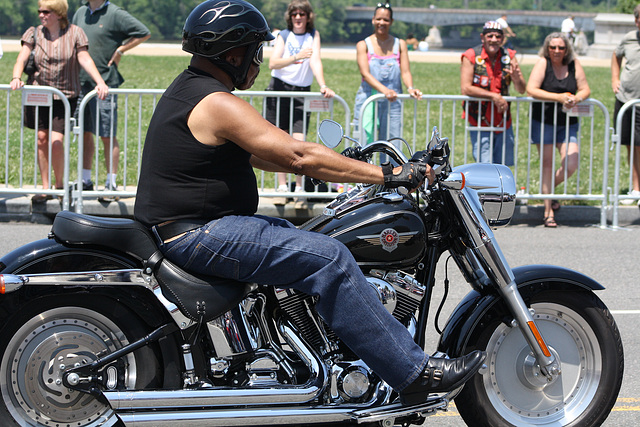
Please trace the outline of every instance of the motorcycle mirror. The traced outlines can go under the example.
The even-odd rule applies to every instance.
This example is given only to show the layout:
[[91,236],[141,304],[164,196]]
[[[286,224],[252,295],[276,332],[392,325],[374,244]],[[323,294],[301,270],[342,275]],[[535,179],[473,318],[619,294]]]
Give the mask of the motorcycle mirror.
[[432,128],[432,133],[431,138],[427,147],[427,150],[430,151],[434,149],[439,145],[440,141],[440,135],[436,125]]
[[338,146],[344,136],[344,132],[342,126],[338,123],[334,121],[326,119],[321,122],[318,128],[318,135],[320,139],[326,146],[330,148],[334,148]]

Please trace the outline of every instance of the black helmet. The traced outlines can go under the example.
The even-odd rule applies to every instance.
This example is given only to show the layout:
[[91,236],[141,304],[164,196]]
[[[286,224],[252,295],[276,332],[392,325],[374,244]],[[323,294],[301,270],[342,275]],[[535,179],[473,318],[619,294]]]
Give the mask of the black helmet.
[[[189,15],[184,25],[182,49],[187,52],[205,57],[218,66],[231,76],[236,87],[244,83],[251,62],[257,54],[261,54],[261,47],[263,42],[273,40],[274,38],[263,15],[251,4],[242,0],[207,0],[196,7]],[[241,46],[248,46],[246,54],[241,67],[236,67],[231,65],[224,60],[221,55],[229,50]]]

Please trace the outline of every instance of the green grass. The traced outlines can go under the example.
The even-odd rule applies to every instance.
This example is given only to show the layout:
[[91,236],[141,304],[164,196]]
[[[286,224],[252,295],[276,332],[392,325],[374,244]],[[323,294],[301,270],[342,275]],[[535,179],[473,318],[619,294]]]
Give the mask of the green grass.
[[[131,55],[122,62],[121,73],[127,78],[122,88],[164,89],[188,65],[189,57],[178,56],[162,57],[136,56]],[[440,105],[433,102],[428,113],[426,102],[420,102],[418,108],[416,138],[418,149],[427,139],[427,112],[430,118],[429,127],[442,123],[441,134],[449,137],[453,131],[456,136],[456,165],[463,162],[464,123],[460,118],[462,107],[452,108],[452,104],[443,104],[443,117],[438,117]],[[411,67],[415,86],[420,88],[426,94],[459,95],[459,64],[412,63]],[[353,108],[353,101],[361,79],[355,60],[323,60],[327,84]],[[22,169],[25,177],[33,177],[34,160],[33,153],[33,136],[27,132],[24,147],[19,146],[19,126],[11,126],[8,138],[10,142],[8,180],[11,185],[19,185],[20,168],[17,161],[20,150],[24,154],[25,164]],[[136,134],[138,125],[144,130],[153,112],[154,102],[144,102],[141,122],[137,122],[137,100],[130,101],[129,112],[136,120],[134,124],[129,124],[127,155],[128,161],[126,171],[128,184],[134,183],[137,176],[137,161],[141,147],[138,143]],[[585,67],[587,78],[592,91],[591,97],[600,100],[612,114],[614,99],[610,86],[610,70],[605,67]],[[594,120],[594,135],[598,135],[595,141],[594,158],[589,159],[585,149],[580,164],[591,162],[602,164],[604,121],[601,115],[597,114]],[[525,183],[520,171],[525,171],[527,161],[526,124],[522,123],[518,161],[518,186],[528,184],[533,189],[537,184],[537,176]],[[9,81],[17,54],[8,52],[0,62],[0,72],[5,82]],[[267,87],[270,76],[268,68],[264,65],[253,89],[262,91]],[[10,123],[19,123],[19,96],[12,96],[12,105],[10,111]],[[318,119],[313,115],[308,139],[315,140],[315,126],[318,121],[329,116],[323,113]],[[408,117],[405,121],[405,137],[412,139],[412,122]],[[580,193],[586,192],[587,176],[581,176]],[[119,125],[119,139],[122,145],[124,138],[123,132],[124,126],[122,121]],[[0,172],[5,170],[6,156],[0,155]],[[527,78],[533,66],[527,65],[521,67]],[[613,184],[613,158],[609,166],[611,187]],[[71,144],[72,160],[76,157],[77,145]],[[71,179],[75,179],[76,162],[71,165]],[[342,122],[343,112],[337,109],[336,121]],[[622,182],[626,184],[629,175],[623,171]],[[4,127],[0,132],[0,138],[6,138]],[[455,114],[456,126],[452,130],[452,119]],[[587,129],[583,129],[583,138],[588,138]],[[601,192],[601,179],[595,184]],[[319,90],[317,83],[313,83],[312,90]],[[261,109],[261,101],[256,101],[256,108]],[[120,120],[125,116],[121,105]],[[102,149],[100,149],[100,161],[102,166]],[[536,168],[535,159],[531,167]],[[0,109],[0,114],[7,115]],[[601,166],[595,171],[602,171]],[[576,183],[572,177],[574,187]]]

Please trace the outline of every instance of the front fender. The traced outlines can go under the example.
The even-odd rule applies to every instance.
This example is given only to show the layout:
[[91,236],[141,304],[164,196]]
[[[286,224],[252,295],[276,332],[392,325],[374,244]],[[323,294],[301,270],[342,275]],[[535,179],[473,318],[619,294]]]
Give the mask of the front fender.
[[[474,290],[467,294],[455,309],[449,318],[440,339],[438,350],[446,353],[452,357],[461,356],[470,336],[475,328],[483,321],[489,319],[505,319],[510,320],[512,316],[501,297],[496,293],[484,294]],[[546,265],[530,265],[514,268],[513,271],[519,291],[526,304],[534,295],[547,290],[585,290],[589,291],[604,290],[603,286],[591,278],[581,273],[562,267]]]

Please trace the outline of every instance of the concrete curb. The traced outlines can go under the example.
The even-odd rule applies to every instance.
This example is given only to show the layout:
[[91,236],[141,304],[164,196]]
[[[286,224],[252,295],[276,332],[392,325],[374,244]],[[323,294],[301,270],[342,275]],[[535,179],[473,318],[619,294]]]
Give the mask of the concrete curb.
[[[56,214],[61,211],[60,201],[52,200],[39,204],[32,204],[30,197],[17,196],[15,197],[0,198],[0,222],[27,222],[45,224],[51,224]],[[268,198],[261,198],[258,208],[258,213],[262,215],[285,218],[296,224],[300,224],[317,215],[322,213],[326,203],[301,202],[295,203],[291,202],[284,205],[273,205]],[[600,226],[600,208],[595,206],[571,206],[563,206],[555,215],[556,220],[560,226],[580,226],[593,225]],[[135,198],[124,198],[114,202],[101,202],[96,199],[84,199],[84,214],[100,216],[133,218]],[[533,226],[542,226],[544,209],[542,205],[517,205],[511,224],[527,224]],[[630,206],[620,206],[618,213],[619,226],[640,225],[640,211],[635,204]],[[612,208],[607,208],[607,224],[610,225],[612,220]]]

